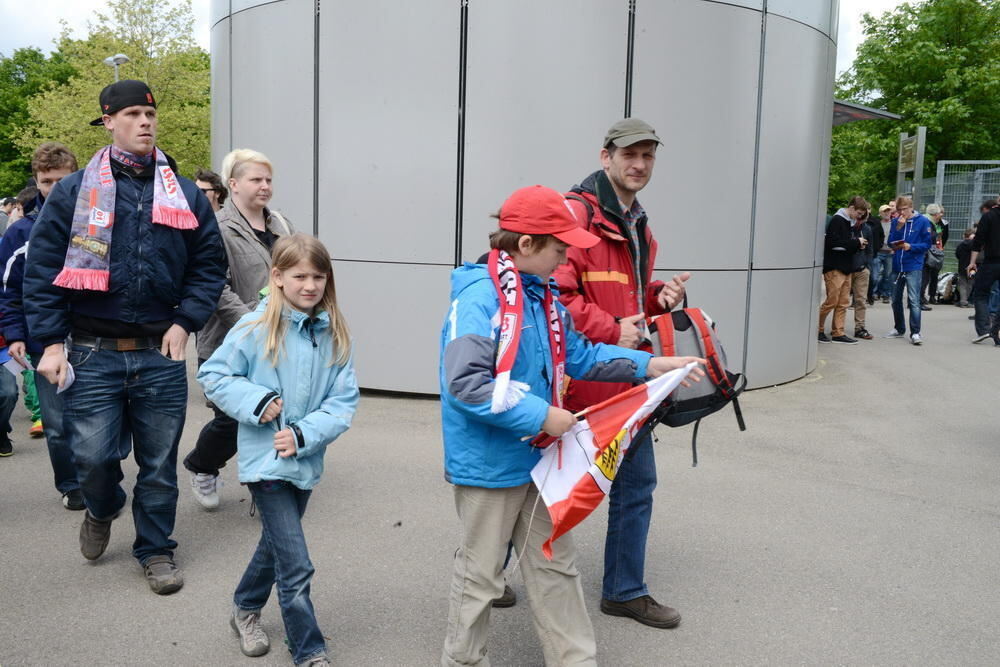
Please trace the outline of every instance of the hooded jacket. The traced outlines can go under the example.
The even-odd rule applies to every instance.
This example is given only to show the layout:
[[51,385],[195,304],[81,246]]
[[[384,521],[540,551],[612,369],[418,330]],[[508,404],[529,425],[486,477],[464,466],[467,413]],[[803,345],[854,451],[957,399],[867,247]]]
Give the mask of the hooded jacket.
[[[266,332],[263,327],[249,327],[263,315],[267,298],[254,311],[242,317],[211,356],[200,368],[197,379],[212,402],[238,423],[238,456],[239,480],[245,484],[265,480],[284,480],[302,489],[311,489],[319,480],[323,471],[323,457],[327,446],[350,427],[359,397],[352,356],[342,365],[329,363],[334,355],[328,313],[320,312],[311,318],[296,309],[286,309],[283,315],[287,325],[281,356],[276,367],[264,355]],[[273,438],[283,425],[291,428],[296,437],[297,453],[287,458],[276,456]],[[260,425],[260,418],[268,405],[279,397],[283,403],[280,419]]]
[[860,234],[855,234],[853,223],[846,210],[841,208],[832,216],[827,224],[824,242],[824,250],[823,269],[824,273],[835,270],[847,274],[852,273],[855,269],[855,254],[861,251]]
[[[454,484],[491,488],[515,487],[531,481],[530,472],[539,459],[541,452],[520,438],[539,433],[550,407],[552,370],[544,287],[540,277],[521,273],[524,297],[524,316],[518,350],[512,372],[512,380],[527,384],[530,388],[516,405],[500,413],[490,412],[500,320],[500,306],[496,289],[485,265],[466,264],[451,273],[451,305],[442,330],[439,374],[444,445],[445,479]],[[645,379],[650,353],[602,344],[591,344],[573,328],[573,322],[565,307],[557,302],[556,307],[563,320],[566,344],[566,373],[574,377],[617,382]]]
[[932,243],[933,234],[930,220],[920,213],[911,218],[900,228],[895,218],[891,224],[887,243],[891,244],[896,241],[902,240],[910,244],[911,248],[907,250],[898,249],[893,252],[892,269],[894,273],[916,271],[922,271],[926,253]]
[[[567,201],[584,228],[599,238],[600,242],[590,249],[568,248],[567,263],[558,267],[553,274],[560,291],[560,300],[568,309],[581,333],[594,343],[616,344],[620,338],[619,318],[636,315],[641,308],[647,317],[663,313],[656,299],[664,282],[651,280],[658,246],[649,229],[647,216],[643,215],[636,221],[636,230],[639,241],[639,257],[635,258],[622,215],[621,206],[609,179],[602,169],[591,175],[567,194]],[[566,406],[575,412],[604,400],[627,389],[629,385],[585,382],[573,375],[566,396]],[[636,263],[643,283],[636,287]],[[572,196],[581,197],[590,205],[590,209],[578,200]]]

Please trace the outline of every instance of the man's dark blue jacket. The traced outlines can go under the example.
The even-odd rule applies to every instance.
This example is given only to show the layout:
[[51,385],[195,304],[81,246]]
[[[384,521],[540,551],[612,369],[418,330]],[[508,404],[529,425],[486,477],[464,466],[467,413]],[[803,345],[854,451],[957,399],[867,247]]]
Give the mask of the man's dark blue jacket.
[[39,193],[30,212],[9,227],[0,242],[0,270],[2,274],[0,282],[0,333],[8,343],[19,341],[25,342],[29,353],[36,362],[44,350],[28,335],[23,306],[22,287],[25,259],[28,248],[30,232],[37,216],[45,201]]
[[152,174],[142,177],[129,175],[114,166],[117,187],[110,257],[109,291],[69,290],[54,285],[53,281],[64,266],[75,205],[83,174],[83,169],[65,177],[54,187],[32,229],[23,283],[24,305],[30,335],[42,346],[62,342],[79,321],[106,320],[108,324],[121,323],[122,337],[134,335],[137,325],[161,323],[161,334],[174,322],[190,333],[200,330],[215,309],[225,281],[227,261],[213,210],[202,192],[188,179],[178,177],[181,188],[199,224],[194,230],[181,230],[151,222],[154,186]]

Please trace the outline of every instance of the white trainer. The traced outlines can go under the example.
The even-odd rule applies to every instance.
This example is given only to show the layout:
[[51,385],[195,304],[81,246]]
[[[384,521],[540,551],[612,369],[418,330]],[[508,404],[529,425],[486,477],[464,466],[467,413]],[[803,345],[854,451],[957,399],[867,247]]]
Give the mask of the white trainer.
[[214,510],[218,508],[220,500],[218,491],[222,484],[222,480],[216,475],[191,472],[191,485],[194,496],[201,506],[207,510]]
[[268,636],[261,626],[259,612],[248,612],[235,609],[230,618],[230,624],[235,633],[239,636],[241,652],[248,657],[256,657],[264,655],[269,651],[270,645]]
[[913,345],[917,345],[918,346],[922,344],[922,339],[920,335],[916,333],[911,335],[910,340]]
[[905,334],[895,329],[888,331],[888,333],[884,335],[884,338],[901,338],[905,336]]

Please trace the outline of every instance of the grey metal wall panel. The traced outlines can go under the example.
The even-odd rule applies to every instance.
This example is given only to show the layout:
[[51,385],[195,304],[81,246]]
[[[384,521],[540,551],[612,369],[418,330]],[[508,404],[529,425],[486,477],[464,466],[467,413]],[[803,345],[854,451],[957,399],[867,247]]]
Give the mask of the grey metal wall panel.
[[309,5],[313,5],[312,0],[231,0],[231,13],[234,14],[249,9],[270,4],[286,4]]
[[[761,14],[729,5],[687,0],[665,0],[655,3],[642,3],[637,12],[633,114],[653,124],[664,143],[659,149],[653,179],[638,197],[650,215],[650,224],[660,244],[657,267],[682,266],[693,268],[748,269],[759,68]],[[705,49],[706,34],[726,35]]]
[[209,18],[210,16],[210,26],[215,26],[218,22],[231,15],[231,0],[211,0]]
[[766,10],[768,14],[783,16],[800,22],[810,26],[828,36],[834,32],[836,23],[831,23],[833,18],[831,10],[831,0],[768,0]]
[[816,309],[804,307],[813,302],[814,268],[792,270],[753,271],[747,344],[749,350],[746,374],[753,388],[785,382],[803,376],[807,370],[809,349],[816,345]]
[[297,228],[312,231],[313,89],[314,54],[313,49],[314,15],[312,2],[276,2],[236,13],[232,17],[232,135],[235,146],[225,146],[226,151],[235,148],[253,148],[266,154],[274,166],[274,190],[273,207],[283,212]]
[[806,372],[812,372],[817,367],[817,351],[818,343],[812,332],[817,330],[819,305],[821,300],[822,267],[817,267],[812,271],[811,298],[811,308],[810,312],[814,314],[814,318],[811,330],[809,334],[810,338],[810,342],[807,346],[807,357]]
[[824,208],[819,199],[822,150],[820,138],[828,135],[832,121],[830,81],[828,77],[828,38],[802,24],[768,14],[766,27],[755,231],[753,268],[795,268],[812,266],[815,246],[816,212]]
[[[690,306],[704,309],[716,322],[720,338],[725,345],[728,360],[732,370],[741,371],[744,348],[746,312],[747,271],[694,271],[687,285]],[[678,270],[655,270],[653,279],[665,281],[671,279]]]
[[[354,341],[355,364],[359,382],[365,388],[435,394],[439,391],[438,375],[439,337],[449,307],[450,267],[345,261],[333,261],[339,304],[351,330]],[[329,247],[335,247],[339,239],[335,231],[321,228],[320,238]],[[395,290],[397,297],[393,297],[393,286],[406,286],[406,290]]]
[[[824,129],[822,136],[817,138],[820,148],[820,168],[818,200],[819,206],[817,213],[814,253],[815,265],[822,266],[823,260],[823,250],[825,234],[825,222],[827,214],[827,205],[830,164],[830,151],[832,131],[832,124],[828,124]],[[827,75],[829,80],[833,80],[835,75],[837,46],[831,42],[828,46]],[[832,117],[834,103],[832,96],[826,98],[827,113]]]
[[222,158],[229,149],[231,140],[231,117],[232,109],[230,97],[231,76],[230,35],[230,19],[225,19],[213,25],[210,35],[211,83],[211,140],[212,170],[219,171]]
[[457,102],[459,43],[459,3],[439,0],[416,3],[400,0],[364,3],[324,2],[321,13],[320,84],[320,227],[337,230],[334,257],[355,259],[453,264],[455,242]]
[[469,5],[468,78],[465,156],[463,250],[464,259],[475,259],[487,246],[487,233],[497,225],[488,215],[496,211],[505,198],[518,187],[539,183],[564,191],[600,167],[598,156],[605,131],[623,115],[627,34],[627,3],[602,0],[476,0]]
[[[724,4],[746,8],[761,11],[763,8],[763,0],[693,0],[699,2],[711,2],[715,4]],[[639,7],[640,11],[645,12],[649,5],[657,2],[660,0],[657,0],[653,3],[640,2]]]

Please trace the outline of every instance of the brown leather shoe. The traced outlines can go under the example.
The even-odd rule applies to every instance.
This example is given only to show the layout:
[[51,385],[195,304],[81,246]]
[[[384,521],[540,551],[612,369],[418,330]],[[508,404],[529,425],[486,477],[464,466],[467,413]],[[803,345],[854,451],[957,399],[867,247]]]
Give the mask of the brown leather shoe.
[[103,554],[109,542],[112,520],[102,521],[93,518],[88,510],[86,512],[80,530],[80,547],[82,555],[89,560],[95,560]]
[[681,616],[677,610],[667,606],[661,605],[648,595],[644,595],[634,599],[622,602],[618,602],[605,599],[601,599],[600,608],[603,613],[608,615],[628,617],[648,626],[659,628],[673,628],[680,624]]
[[160,595],[168,595],[181,589],[183,585],[183,576],[171,558],[166,555],[154,555],[143,564],[144,574],[152,591]]
[[492,607],[497,608],[507,608],[515,606],[517,598],[515,593],[510,586],[505,584],[502,596],[493,600]]

